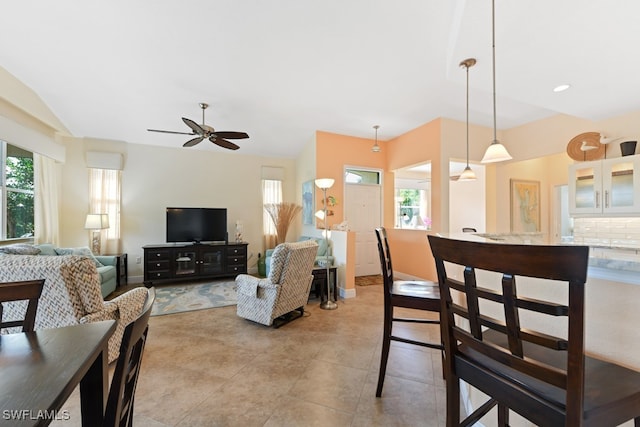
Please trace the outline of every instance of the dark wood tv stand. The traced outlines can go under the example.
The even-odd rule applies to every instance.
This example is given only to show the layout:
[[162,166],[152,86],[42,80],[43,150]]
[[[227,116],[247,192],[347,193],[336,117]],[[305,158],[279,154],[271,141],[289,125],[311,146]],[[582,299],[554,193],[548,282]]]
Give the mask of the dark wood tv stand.
[[247,243],[237,242],[227,242],[229,243],[195,244],[169,244],[147,245],[143,246],[144,256],[144,283],[149,286],[158,283],[236,276],[247,273]]

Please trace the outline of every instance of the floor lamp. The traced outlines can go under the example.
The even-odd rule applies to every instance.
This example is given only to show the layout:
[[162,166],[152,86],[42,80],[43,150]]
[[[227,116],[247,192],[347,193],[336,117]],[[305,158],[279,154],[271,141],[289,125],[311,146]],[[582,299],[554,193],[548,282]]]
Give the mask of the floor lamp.
[[98,255],[101,253],[101,241],[100,230],[109,228],[109,223],[108,214],[87,214],[84,228],[92,231],[91,250],[93,254]]
[[338,307],[332,296],[332,288],[330,278],[329,252],[330,253],[328,237],[329,232],[328,227],[327,197],[326,193],[327,189],[331,188],[334,183],[334,179],[328,178],[324,178],[320,179],[316,179],[315,183],[317,187],[323,190],[324,206],[323,211],[319,212],[321,214],[324,221],[324,236],[327,249],[325,261],[327,286],[327,301],[320,303],[320,309],[333,310],[338,308]]

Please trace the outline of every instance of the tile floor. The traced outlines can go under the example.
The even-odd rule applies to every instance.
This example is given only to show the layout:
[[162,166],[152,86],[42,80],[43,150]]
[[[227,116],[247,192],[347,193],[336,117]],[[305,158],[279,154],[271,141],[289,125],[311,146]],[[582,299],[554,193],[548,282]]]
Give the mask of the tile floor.
[[[332,311],[321,310],[317,300],[310,300],[306,316],[275,330],[237,317],[234,306],[154,317],[150,321],[150,330],[135,400],[135,425],[152,427],[179,426],[436,426],[444,426],[445,392],[439,351],[393,342],[382,398],[375,398],[381,343],[382,309],[382,286],[356,286],[357,298],[339,301],[339,309]],[[399,324],[395,332],[424,339],[438,336],[437,326]],[[73,395],[65,407],[71,414],[71,420],[51,425],[70,426],[79,421],[79,396]]]

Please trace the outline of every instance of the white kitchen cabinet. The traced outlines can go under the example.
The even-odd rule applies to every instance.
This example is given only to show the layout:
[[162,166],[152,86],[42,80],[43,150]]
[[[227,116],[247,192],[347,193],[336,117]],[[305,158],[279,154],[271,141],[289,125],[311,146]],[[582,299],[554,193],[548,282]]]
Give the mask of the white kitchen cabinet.
[[569,167],[569,210],[571,216],[598,216],[615,215],[640,216],[640,155],[636,155],[602,160],[577,163]]

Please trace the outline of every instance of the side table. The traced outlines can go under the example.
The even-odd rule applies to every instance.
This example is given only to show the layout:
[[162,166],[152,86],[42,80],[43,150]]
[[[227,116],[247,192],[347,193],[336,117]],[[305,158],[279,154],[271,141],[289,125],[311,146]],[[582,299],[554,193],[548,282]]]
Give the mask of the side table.
[[[311,289],[314,293],[316,298],[321,297],[321,303],[327,300],[327,267],[317,267],[312,270],[313,280]],[[337,289],[337,267],[329,267],[329,282],[332,286],[333,295],[336,302],[338,298]]]
[[108,256],[112,256],[116,257],[116,270],[117,288],[123,285],[126,285],[128,280],[128,257],[127,253],[120,253],[116,254],[108,254]]

